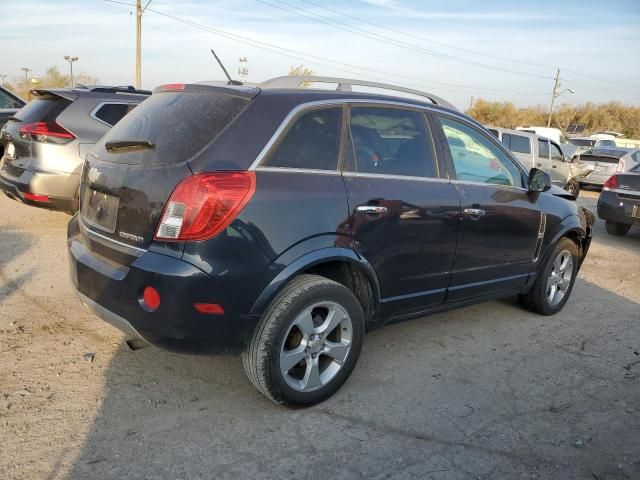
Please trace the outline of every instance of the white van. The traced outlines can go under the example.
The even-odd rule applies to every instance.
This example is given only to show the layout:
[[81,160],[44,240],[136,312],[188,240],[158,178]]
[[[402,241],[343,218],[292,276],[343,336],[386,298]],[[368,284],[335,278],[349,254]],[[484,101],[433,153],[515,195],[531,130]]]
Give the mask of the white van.
[[516,130],[534,134],[547,138],[559,144],[564,143],[564,136],[561,130],[554,128],[545,127],[527,126],[516,127]]

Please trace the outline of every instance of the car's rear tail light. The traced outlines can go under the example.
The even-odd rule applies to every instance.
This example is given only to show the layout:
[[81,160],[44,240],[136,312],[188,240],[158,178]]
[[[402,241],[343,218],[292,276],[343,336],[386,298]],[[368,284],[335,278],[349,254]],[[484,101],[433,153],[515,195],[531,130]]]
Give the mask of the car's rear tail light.
[[20,136],[28,136],[35,140],[47,142],[46,141],[52,140],[58,143],[65,143],[75,138],[73,134],[56,123],[50,122],[35,122],[22,125],[19,129]]
[[227,227],[232,222],[252,196],[255,189],[255,172],[217,172],[199,174],[188,177],[178,184],[166,204],[159,224],[153,239],[165,241],[188,241],[205,240],[211,238]]
[[620,159],[616,169],[616,172],[624,172],[625,170],[625,161],[622,159]]
[[24,198],[25,198],[32,201],[41,202],[50,202],[50,198],[46,195],[35,194],[27,192],[24,193]]
[[618,186],[618,179],[617,175],[613,175],[604,183],[603,188],[605,190],[613,190],[617,188]]

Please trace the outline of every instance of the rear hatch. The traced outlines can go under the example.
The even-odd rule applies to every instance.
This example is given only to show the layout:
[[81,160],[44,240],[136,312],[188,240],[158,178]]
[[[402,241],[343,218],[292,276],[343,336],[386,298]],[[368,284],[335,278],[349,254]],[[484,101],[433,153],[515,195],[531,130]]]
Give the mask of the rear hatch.
[[616,193],[619,199],[633,200],[636,203],[640,204],[640,170],[639,173],[621,173],[616,175],[617,181]]
[[[198,85],[169,85],[155,89],[154,94],[126,116],[104,136],[87,157],[83,170],[80,191],[80,220],[89,236],[106,238],[137,249],[147,249],[151,243],[161,214],[167,200],[178,183],[192,173],[186,162],[202,153],[249,103],[260,90],[254,89]],[[98,252],[122,263],[121,257]]]
[[[72,103],[74,94],[70,92],[67,96],[43,90],[34,91],[36,98],[26,105],[7,121],[2,130],[2,136],[1,140],[4,146],[4,160],[2,166],[3,174],[12,177],[18,177],[31,162],[33,141],[40,141],[61,142],[68,141],[66,137],[55,136],[57,131],[58,135],[65,130],[56,124],[57,117]],[[42,135],[44,126],[50,129],[50,136]],[[40,127],[39,136],[34,134],[39,132],[35,129]],[[21,133],[21,128],[23,132],[29,131],[33,133]]]
[[624,151],[610,149],[596,150],[594,149],[580,154],[579,163],[590,165],[594,166],[594,172],[598,174],[607,175],[613,175],[615,172],[621,157],[628,153]]

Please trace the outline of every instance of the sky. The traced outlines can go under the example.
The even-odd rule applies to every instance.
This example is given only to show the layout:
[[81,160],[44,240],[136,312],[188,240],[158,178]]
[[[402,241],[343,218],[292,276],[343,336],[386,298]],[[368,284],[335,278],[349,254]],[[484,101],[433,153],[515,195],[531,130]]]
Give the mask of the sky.
[[[319,75],[364,79],[415,88],[437,94],[462,109],[467,108],[472,98],[514,102],[517,106],[549,104],[556,68],[560,68],[560,104],[617,101],[640,106],[640,0],[581,1],[539,0],[533,2],[433,0],[231,0],[185,1],[153,0],[143,15],[142,86],[148,89],[166,83],[223,79],[222,73],[208,50],[214,47],[233,77],[237,77],[238,57],[248,57],[249,82],[259,82],[275,76],[286,75],[291,66],[303,64]],[[30,67],[36,77],[54,64],[63,72],[69,71],[63,55],[79,56],[73,70],[97,77],[102,84],[133,84],[135,68],[135,8],[103,0],[0,0],[0,73],[11,79],[25,74],[19,68]],[[128,4],[136,0],[117,0]]]

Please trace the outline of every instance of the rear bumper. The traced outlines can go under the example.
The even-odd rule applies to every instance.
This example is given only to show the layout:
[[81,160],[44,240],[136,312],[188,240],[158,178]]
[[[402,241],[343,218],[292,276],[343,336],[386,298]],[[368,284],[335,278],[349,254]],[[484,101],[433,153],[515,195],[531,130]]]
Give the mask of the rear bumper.
[[[237,354],[242,351],[258,322],[258,318],[234,313],[225,304],[226,295],[223,285],[193,265],[176,257],[150,251],[143,252],[128,266],[117,265],[86,247],[87,239],[81,235],[77,215],[68,224],[68,243],[70,276],[80,300],[99,317],[116,327],[132,338],[140,338],[153,345],[170,351],[200,354]],[[140,303],[142,292],[146,286],[151,286],[159,292],[161,300],[159,308],[152,312],[143,309]],[[204,314],[196,311],[193,305],[200,302],[219,303],[226,309],[223,315]]]
[[632,225],[640,225],[640,218],[631,217],[635,206],[640,210],[640,198],[637,200],[625,199],[619,198],[617,194],[611,191],[602,191],[599,198],[597,208],[598,218],[609,222]]
[[[78,207],[75,195],[78,188],[80,179],[79,175],[75,174],[34,170],[28,168],[19,172],[14,177],[7,169],[1,168],[0,173],[0,189],[10,198],[29,205],[54,210],[62,211],[72,214],[76,212]],[[30,193],[49,196],[49,201],[35,201],[25,198],[25,193]]]

